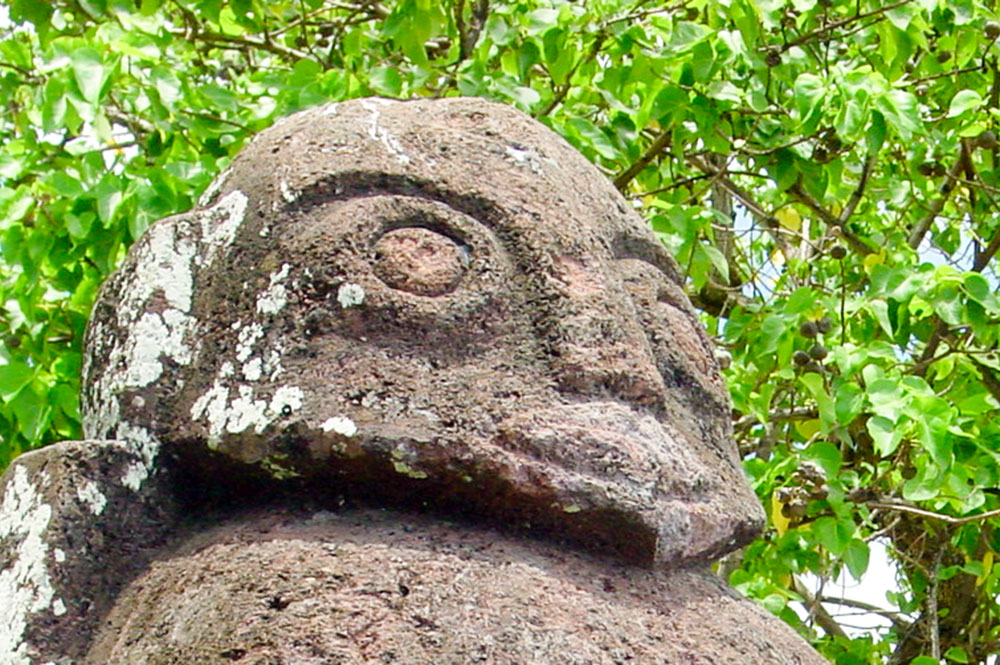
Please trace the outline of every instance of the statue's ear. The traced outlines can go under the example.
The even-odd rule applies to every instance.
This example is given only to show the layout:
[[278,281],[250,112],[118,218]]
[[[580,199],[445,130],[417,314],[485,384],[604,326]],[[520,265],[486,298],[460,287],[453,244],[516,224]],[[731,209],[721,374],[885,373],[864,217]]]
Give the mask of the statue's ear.
[[14,461],[0,480],[0,597],[4,605],[0,611],[0,650],[14,658],[11,662],[31,664],[77,662],[87,653],[91,636],[112,605],[121,587],[146,567],[157,547],[162,546],[179,513],[167,471],[159,468],[137,483],[135,469],[149,470],[136,448],[117,441],[77,441],[65,442],[23,455]]

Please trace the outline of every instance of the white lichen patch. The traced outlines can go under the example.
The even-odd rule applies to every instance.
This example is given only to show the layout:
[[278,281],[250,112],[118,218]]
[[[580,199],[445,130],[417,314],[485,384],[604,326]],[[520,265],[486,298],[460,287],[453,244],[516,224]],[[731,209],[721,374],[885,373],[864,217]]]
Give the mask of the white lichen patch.
[[252,355],[254,344],[263,336],[264,332],[263,327],[258,323],[253,323],[240,329],[237,337],[236,360],[241,363],[245,362]]
[[527,149],[517,146],[506,146],[506,155],[517,164],[527,168],[533,173],[537,175],[541,175],[543,171],[541,156],[537,152],[532,149]]
[[213,263],[220,250],[231,245],[241,224],[244,220],[248,202],[248,197],[239,190],[235,190],[224,197],[214,206],[202,212],[200,216],[203,246],[199,258],[201,265],[207,266]]
[[101,491],[97,484],[92,481],[87,481],[77,488],[77,496],[80,502],[85,504],[93,515],[100,515],[104,510],[107,504],[107,498]]
[[209,205],[220,191],[231,173],[231,169],[227,168],[217,176],[199,198],[198,205],[202,207]]
[[281,180],[279,184],[279,188],[282,198],[288,203],[293,203],[297,200],[299,193],[291,189],[285,180]]
[[[93,336],[97,347],[109,348],[102,374],[93,379],[84,426],[86,436],[94,438],[110,437],[121,416],[119,397],[126,390],[150,385],[162,376],[165,359],[187,366],[195,354],[191,337],[197,322],[190,314],[193,294],[194,269],[198,266],[206,267],[212,264],[222,248],[232,243],[245,215],[248,199],[241,191],[232,191],[212,207],[189,216],[153,224],[132,251],[130,263],[122,274],[114,325],[94,327]],[[155,308],[150,307],[152,302],[163,303]],[[84,375],[89,375],[89,359]]]
[[67,610],[64,603],[61,599],[55,599],[52,604],[52,611],[55,616],[61,616],[65,614]]
[[203,419],[207,421],[210,445],[214,445],[225,433],[235,434],[246,431],[252,427],[255,433],[261,433],[278,418],[289,415],[302,407],[304,395],[303,391],[295,386],[282,386],[276,389],[269,401],[257,398],[251,386],[241,385],[236,388],[236,395],[230,401],[230,390],[217,378],[212,387],[195,401],[191,410],[192,419],[196,421]]
[[151,384],[162,375],[163,369],[161,358],[165,356],[184,366],[190,362],[192,350],[185,342],[185,336],[194,319],[175,309],[168,309],[161,315],[154,312],[146,312],[130,327],[130,333],[122,346],[124,358],[124,371],[120,376],[120,387],[143,387]]
[[287,302],[287,291],[282,281],[288,276],[291,265],[287,264],[283,264],[282,268],[278,271],[273,272],[269,277],[269,287],[257,296],[256,309],[258,313],[269,315],[275,314],[283,308]]
[[337,299],[342,308],[347,308],[360,305],[364,302],[365,296],[365,291],[360,285],[352,283],[344,283],[338,288]]
[[404,150],[400,142],[384,127],[380,126],[379,121],[381,111],[379,107],[392,103],[386,100],[373,99],[362,101],[361,106],[371,113],[370,122],[368,129],[368,134],[373,140],[382,144],[390,155],[394,157],[400,164],[408,164],[411,160]]
[[255,381],[259,380],[262,374],[262,368],[263,362],[261,358],[255,357],[250,360],[244,365],[242,370],[244,378],[249,381]]
[[116,438],[125,443],[128,449],[139,458],[127,465],[121,478],[122,484],[134,491],[139,491],[143,483],[151,474],[155,467],[155,461],[160,449],[160,443],[146,428],[122,421],[117,428]]
[[24,635],[30,614],[41,612],[52,607],[54,591],[47,563],[48,546],[44,539],[52,514],[51,506],[43,502],[40,488],[48,479],[42,472],[30,478],[24,466],[15,464],[8,476],[0,509],[0,540],[5,541],[6,567],[0,571],[0,664],[5,665],[32,665]]
[[347,437],[353,437],[357,432],[357,426],[350,418],[344,417],[331,417],[322,423],[321,428],[324,432],[332,432]]

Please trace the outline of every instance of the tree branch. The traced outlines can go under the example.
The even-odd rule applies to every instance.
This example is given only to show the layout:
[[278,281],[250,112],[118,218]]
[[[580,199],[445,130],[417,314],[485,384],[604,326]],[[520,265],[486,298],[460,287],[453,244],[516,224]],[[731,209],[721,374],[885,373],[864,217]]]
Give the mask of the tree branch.
[[614,178],[613,183],[618,190],[623,193],[631,181],[647,166],[671,145],[672,136],[669,131],[664,130],[658,135],[640,157],[623,172]]
[[711,175],[716,180],[726,189],[763,224],[770,233],[776,245],[785,257],[793,256],[792,249],[787,240],[781,233],[781,229],[775,217],[767,212],[746,192],[726,176],[724,171],[717,171],[697,155],[688,154],[687,161],[700,170]]
[[802,203],[814,211],[827,225],[839,228],[843,237],[855,252],[865,255],[872,254],[873,250],[866,245],[860,238],[844,226],[842,221],[821,204],[797,182],[787,189]]
[[850,639],[844,630],[822,605],[819,601],[805,586],[798,577],[793,575],[792,579],[793,583],[793,590],[804,599],[804,603],[811,617],[815,618],[817,624],[829,635],[841,637],[845,639]]
[[961,154],[949,170],[940,188],[938,197],[932,201],[925,216],[917,222],[908,239],[908,245],[913,249],[917,249],[936,218],[943,208],[951,192],[964,167],[965,158],[969,149],[963,140],[961,150]]
[[898,1],[864,13],[858,13],[853,16],[838,20],[809,32],[783,45],[781,52],[785,52],[794,47],[817,38],[822,37],[832,31],[861,20],[885,13],[913,1],[914,0],[896,0]]
[[858,185],[852,194],[847,205],[842,212],[839,218],[840,227],[843,231],[843,226],[850,218],[863,197],[868,182],[872,173],[876,159],[878,153],[870,153],[866,158]]
[[871,508],[878,508],[895,511],[904,512],[943,522],[954,525],[960,525],[984,520],[1000,516],[1000,509],[993,510],[975,515],[960,517],[956,517],[926,510],[907,504],[895,502],[873,501],[868,501],[864,504]]
[[846,598],[841,598],[824,596],[820,596],[819,601],[823,603],[830,603],[862,610],[874,614],[881,616],[891,621],[897,629],[905,629],[911,624],[904,620],[900,613],[887,610],[871,604]]

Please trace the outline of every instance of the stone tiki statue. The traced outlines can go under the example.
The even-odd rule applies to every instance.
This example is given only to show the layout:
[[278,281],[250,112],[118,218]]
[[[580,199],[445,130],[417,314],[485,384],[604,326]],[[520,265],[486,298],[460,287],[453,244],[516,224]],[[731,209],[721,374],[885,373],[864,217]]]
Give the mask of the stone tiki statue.
[[676,263],[601,174],[552,132],[512,109],[473,99],[395,102],[367,98],[286,117],[247,146],[194,210],[151,226],[103,289],[87,334],[83,404],[87,441],[62,444],[22,456],[8,470],[0,487],[0,665],[89,664],[556,664],[816,664],[824,662],[788,628],[727,588],[707,569],[712,560],[748,542],[761,529],[762,512],[743,476],[729,429],[730,405],[709,344],[681,287]]

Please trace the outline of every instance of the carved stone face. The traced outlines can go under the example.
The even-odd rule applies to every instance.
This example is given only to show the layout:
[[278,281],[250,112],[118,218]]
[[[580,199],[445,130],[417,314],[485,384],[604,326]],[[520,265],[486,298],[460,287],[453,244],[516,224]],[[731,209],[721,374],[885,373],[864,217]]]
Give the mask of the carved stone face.
[[279,122],[242,151],[199,209],[152,226],[102,293],[89,334],[84,401],[87,435],[131,440],[150,460],[131,480],[140,484],[162,446],[194,465],[220,458],[239,462],[226,472],[254,469],[344,486],[371,497],[466,510],[517,526],[538,526],[634,560],[668,562],[710,557],[738,546],[755,534],[763,515],[741,472],[729,431],[730,405],[707,338],[679,284],[675,262],[599,172],[549,130],[512,109],[472,99],[400,102],[367,99],[302,112]]

